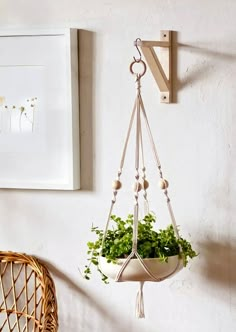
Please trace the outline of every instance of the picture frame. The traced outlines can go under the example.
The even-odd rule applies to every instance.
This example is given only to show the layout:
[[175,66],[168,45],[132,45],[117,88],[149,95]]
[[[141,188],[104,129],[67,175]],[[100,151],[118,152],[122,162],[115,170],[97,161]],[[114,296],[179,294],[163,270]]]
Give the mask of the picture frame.
[[0,188],[35,189],[70,190],[80,189],[80,170],[79,133],[79,96],[78,51],[78,29],[60,29],[52,30],[13,31],[0,31]]

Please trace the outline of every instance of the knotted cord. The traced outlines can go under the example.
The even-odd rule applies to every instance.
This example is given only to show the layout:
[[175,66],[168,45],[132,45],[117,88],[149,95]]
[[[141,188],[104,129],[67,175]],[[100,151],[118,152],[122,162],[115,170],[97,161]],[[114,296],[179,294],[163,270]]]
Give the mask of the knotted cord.
[[[145,124],[151,147],[159,174],[161,180],[166,181],[164,179],[160,161],[154,141],[141,95],[141,77],[145,74],[146,66],[142,60],[134,60],[130,66],[130,71],[134,74],[132,66],[137,62],[144,65],[144,71],[140,74],[136,74],[137,92],[131,116],[127,134],[117,175],[117,180],[119,183],[123,170],[127,148],[129,141],[132,128],[134,124],[134,120],[136,120],[135,147],[135,177],[134,200],[134,212],[133,227],[132,250],[122,265],[115,279],[117,282],[122,281],[122,276],[131,259],[136,258],[147,274],[151,279],[151,281],[159,282],[167,278],[176,273],[180,265],[180,260],[178,260],[176,265],[171,273],[164,277],[158,278],[152,273],[138,253],[137,249],[138,241],[138,231],[139,209],[140,173],[139,172],[140,153],[141,151],[142,173],[142,186],[145,205],[145,212],[149,213],[147,194],[146,190],[148,186],[146,179],[146,171],[144,159],[143,141],[142,136],[141,115]],[[137,317],[141,318],[145,317],[144,310],[143,289],[144,281],[141,281],[136,300],[136,311]],[[102,250],[103,248],[112,214],[119,188],[114,187],[113,195],[102,242]],[[177,238],[179,238],[179,234],[176,222],[168,193],[167,185],[163,192],[167,200],[167,205],[171,221]]]

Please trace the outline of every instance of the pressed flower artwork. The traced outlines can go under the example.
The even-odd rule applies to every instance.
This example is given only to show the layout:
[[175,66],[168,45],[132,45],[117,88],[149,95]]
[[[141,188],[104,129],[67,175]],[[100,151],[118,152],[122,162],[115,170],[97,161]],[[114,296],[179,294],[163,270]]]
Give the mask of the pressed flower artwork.
[[37,97],[31,98],[26,99],[25,102],[18,104],[17,103],[11,104],[7,104],[7,100],[4,96],[0,96],[0,133],[15,133],[34,132],[35,128],[35,124],[37,104],[38,99]]
[[55,30],[42,30],[18,31],[0,34],[0,161],[0,188],[45,189],[74,190],[79,188],[79,109],[78,68],[78,33],[76,29],[57,29]]

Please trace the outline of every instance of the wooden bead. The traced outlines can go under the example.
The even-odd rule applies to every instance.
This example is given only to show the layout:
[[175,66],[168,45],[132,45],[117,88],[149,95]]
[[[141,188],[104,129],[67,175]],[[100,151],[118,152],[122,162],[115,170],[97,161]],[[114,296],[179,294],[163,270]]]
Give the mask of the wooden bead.
[[139,183],[135,182],[133,186],[133,189],[136,193],[138,191],[139,192],[142,188],[142,187],[141,183],[137,182]]
[[114,180],[112,184],[112,188],[115,190],[119,190],[122,186],[122,183],[118,180]]
[[142,185],[142,189],[146,190],[149,186],[149,182],[146,180],[142,180],[141,185]]
[[159,182],[159,187],[163,190],[167,189],[169,185],[168,181],[164,179],[161,179]]

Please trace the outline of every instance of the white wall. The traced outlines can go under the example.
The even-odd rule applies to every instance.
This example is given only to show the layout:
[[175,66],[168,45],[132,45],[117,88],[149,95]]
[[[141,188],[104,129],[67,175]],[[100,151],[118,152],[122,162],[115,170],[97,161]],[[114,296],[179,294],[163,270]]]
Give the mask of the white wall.
[[[236,1],[205,0],[163,1],[158,0],[135,1],[56,0],[50,1],[0,0],[0,28],[74,27],[85,31],[81,32],[80,56],[81,74],[81,128],[82,190],[75,192],[0,190],[0,249],[21,251],[34,254],[48,261],[55,278],[59,303],[60,332],[110,332],[189,332],[234,332],[236,323],[236,238],[234,197],[236,193],[236,174],[234,165],[236,161],[235,137],[236,73]],[[134,319],[134,303],[137,284],[112,284],[105,286],[96,277],[90,282],[81,279],[78,269],[85,263],[86,242],[91,238],[89,229],[92,222],[104,226],[111,195],[110,184],[116,173],[135,92],[134,81],[128,70],[129,64],[136,52],[132,45],[137,37],[149,40],[157,40],[161,29],[177,30],[176,77],[177,104],[167,105],[159,104],[159,95],[150,72],[143,78],[143,96],[166,176],[170,183],[170,195],[183,235],[189,238],[200,254],[187,269],[168,281],[159,284],[149,283],[145,287],[146,320]],[[154,166],[150,166],[149,180],[152,184],[150,189],[151,207],[159,216],[164,216],[164,200],[156,188],[157,178]],[[132,197],[129,206],[125,204],[129,195],[125,190],[115,212],[123,215],[131,210]],[[134,171],[129,157],[127,165],[132,180]]]

